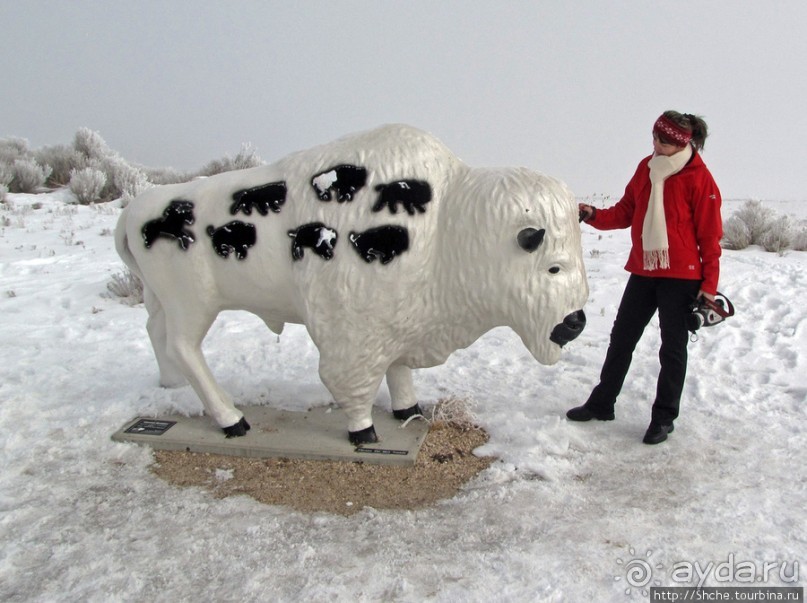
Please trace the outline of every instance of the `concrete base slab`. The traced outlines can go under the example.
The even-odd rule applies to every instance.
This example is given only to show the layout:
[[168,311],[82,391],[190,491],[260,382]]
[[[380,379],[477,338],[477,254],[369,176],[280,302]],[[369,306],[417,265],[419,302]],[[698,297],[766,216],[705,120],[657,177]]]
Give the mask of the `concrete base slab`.
[[347,419],[340,409],[329,407],[314,408],[307,412],[282,411],[263,406],[250,407],[240,407],[252,429],[243,437],[227,438],[213,420],[205,416],[188,417],[177,415],[154,417],[139,417],[128,422],[112,436],[113,441],[141,443],[162,450],[179,450],[258,458],[274,457],[359,462],[393,465],[414,465],[417,455],[429,429],[428,422],[414,418],[405,427],[388,412],[374,408],[373,420],[380,442],[357,447],[349,443],[347,435]]

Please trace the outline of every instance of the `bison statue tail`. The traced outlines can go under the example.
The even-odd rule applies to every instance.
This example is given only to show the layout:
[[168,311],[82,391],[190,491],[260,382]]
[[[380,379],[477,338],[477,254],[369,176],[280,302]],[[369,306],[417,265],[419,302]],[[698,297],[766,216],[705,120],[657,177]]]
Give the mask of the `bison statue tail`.
[[127,217],[128,213],[125,207],[118,220],[115,232],[115,244],[117,252],[130,271],[143,281],[143,277],[136,260],[129,247],[129,243],[126,229]]

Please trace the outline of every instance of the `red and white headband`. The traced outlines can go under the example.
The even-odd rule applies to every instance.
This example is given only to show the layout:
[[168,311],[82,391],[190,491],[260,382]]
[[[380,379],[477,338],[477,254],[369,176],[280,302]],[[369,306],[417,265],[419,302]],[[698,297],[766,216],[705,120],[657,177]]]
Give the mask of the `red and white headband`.
[[692,132],[684,128],[662,114],[654,124],[653,131],[680,146],[685,146],[692,140]]

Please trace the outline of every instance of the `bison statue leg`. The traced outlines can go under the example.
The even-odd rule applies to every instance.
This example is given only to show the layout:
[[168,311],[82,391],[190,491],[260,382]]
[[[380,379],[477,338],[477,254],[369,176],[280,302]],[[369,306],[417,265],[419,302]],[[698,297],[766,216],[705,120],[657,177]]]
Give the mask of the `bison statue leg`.
[[385,371],[384,365],[362,354],[351,354],[343,350],[332,350],[324,346],[320,346],[320,363],[319,368],[320,378],[348,419],[348,437],[352,445],[359,445],[377,442],[378,438],[372,421],[372,408]]
[[[338,354],[333,355],[326,351],[320,357],[320,377],[340,407],[348,417],[348,434],[351,444],[358,446],[379,441],[372,419],[372,409],[384,372],[383,363],[372,363],[365,357],[363,362],[358,362],[354,365],[345,365],[345,359],[351,355]],[[416,401],[410,368],[403,365],[395,365],[386,368],[387,383],[390,391],[394,416],[401,421],[422,413]]]
[[147,330],[155,355],[158,364],[160,376],[160,385],[169,388],[180,387],[188,383],[179,366],[167,354],[167,338],[165,312],[159,300],[148,287],[144,286],[144,302],[148,313]]
[[413,383],[411,370],[408,366],[402,365],[393,365],[388,369],[386,374],[387,384],[390,391],[392,408],[395,418],[402,420],[406,420],[414,416],[423,414],[417,402]]
[[[162,304],[163,315],[156,315],[153,321],[150,313],[149,323],[153,325],[149,333],[155,332],[151,340],[160,343],[165,339],[163,363],[160,364],[161,374],[164,367],[168,372],[168,376],[174,376],[177,370],[188,381],[204,405],[205,411],[224,431],[228,437],[245,435],[249,427],[240,411],[236,409],[230,396],[216,382],[202,354],[201,345],[206,334],[216,317],[217,311],[204,307],[199,299],[194,307],[181,303],[180,299],[174,299],[175,303],[169,306]],[[158,362],[162,352],[156,352],[159,348],[155,344],[155,352],[158,356]]]

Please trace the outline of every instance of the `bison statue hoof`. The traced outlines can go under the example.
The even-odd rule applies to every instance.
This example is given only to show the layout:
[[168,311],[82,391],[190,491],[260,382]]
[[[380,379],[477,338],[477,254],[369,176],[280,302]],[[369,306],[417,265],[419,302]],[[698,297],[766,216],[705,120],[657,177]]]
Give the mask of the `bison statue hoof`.
[[231,426],[222,428],[227,438],[238,437],[245,436],[247,432],[251,427],[244,417],[242,417],[239,422]]
[[393,415],[397,420],[404,421],[409,419],[414,416],[423,415],[422,411],[418,404],[405,409],[393,410]]
[[358,446],[364,444],[375,443],[379,441],[374,426],[358,431],[349,431],[349,440],[352,445]]

